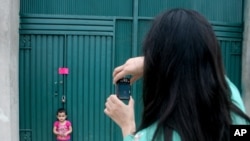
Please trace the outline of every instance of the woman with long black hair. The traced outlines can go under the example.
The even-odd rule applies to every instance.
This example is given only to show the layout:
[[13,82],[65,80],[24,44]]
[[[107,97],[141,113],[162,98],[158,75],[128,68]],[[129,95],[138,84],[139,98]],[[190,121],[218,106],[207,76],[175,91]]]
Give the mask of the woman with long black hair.
[[116,95],[112,95],[107,99],[104,112],[120,126],[124,137],[124,141],[131,141],[135,140],[142,141],[152,141],[150,140],[168,141],[229,141],[230,127],[231,124],[249,124],[250,119],[245,113],[243,102],[237,89],[230,81],[225,74],[220,48],[212,27],[206,19],[196,11],[183,9],[172,9],[156,17],[145,39],[143,46],[143,57],[139,57],[130,59],[123,65],[118,67],[114,70],[114,82],[126,75],[133,75],[132,82],[141,77],[143,78],[143,107],[142,120],[141,124],[137,130],[136,129],[134,118],[134,102],[131,96],[128,106],[118,99]]

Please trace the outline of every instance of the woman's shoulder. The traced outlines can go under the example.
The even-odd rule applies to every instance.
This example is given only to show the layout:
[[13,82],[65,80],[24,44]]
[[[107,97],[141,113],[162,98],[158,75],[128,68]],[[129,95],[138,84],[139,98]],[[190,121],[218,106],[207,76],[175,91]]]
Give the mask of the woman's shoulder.
[[239,91],[237,87],[233,84],[227,76],[226,79],[226,80],[230,89],[231,93],[231,99],[234,104],[244,112],[245,112],[245,109],[243,101]]
[[152,124],[152,125],[138,132],[134,135],[128,135],[124,137],[123,141],[145,141],[152,140],[153,135],[156,129],[156,124]]
[[[153,137],[157,127],[157,123],[155,123],[150,126],[138,132],[134,135],[129,135],[125,137],[124,137],[123,141],[147,141],[152,140]],[[171,141],[181,141],[179,134],[175,131],[173,133],[173,140]],[[159,141],[163,141],[164,139],[163,135],[161,136],[160,136],[156,139]]]
[[[231,82],[229,78],[226,77],[226,80],[228,84],[231,91],[231,97],[232,103],[236,105],[238,108],[244,112],[245,112],[245,108],[242,98],[238,89],[233,83],[234,82]],[[249,124],[245,119],[235,113],[232,112],[231,115],[232,121],[233,123],[231,124]]]

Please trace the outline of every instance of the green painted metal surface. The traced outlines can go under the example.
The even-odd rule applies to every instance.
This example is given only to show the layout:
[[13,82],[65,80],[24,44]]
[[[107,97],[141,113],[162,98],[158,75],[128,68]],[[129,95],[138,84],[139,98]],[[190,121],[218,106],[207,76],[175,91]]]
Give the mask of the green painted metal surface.
[[133,14],[133,10],[132,4],[133,6],[133,0],[80,0],[31,0],[33,1],[27,0],[21,0],[20,7],[20,12],[22,13],[43,14],[72,15],[85,15],[106,16],[132,16]]
[[241,70],[242,46],[242,42],[239,40],[219,40],[221,48],[222,48],[223,60],[226,67],[226,73],[234,83],[239,89],[241,92],[241,80],[240,82],[241,74]]
[[242,22],[243,18],[242,14],[243,6],[243,0],[158,0],[154,1],[146,0],[139,0],[139,16],[146,17],[152,17],[156,15],[160,12],[167,9],[174,8],[182,8],[193,9],[198,11],[211,21],[213,21],[234,22],[232,23]]
[[103,113],[104,107],[104,103],[109,94],[112,92],[112,82],[111,78],[113,54],[113,47],[112,42],[113,38],[109,36],[69,35],[68,34],[65,53],[66,57],[66,65],[70,70],[70,74],[65,77],[65,93],[67,100],[65,104],[69,114],[73,123],[74,131],[76,131],[73,135],[73,140],[99,140],[108,141],[112,138],[110,134],[112,130],[111,123],[107,116]]
[[25,0],[21,0],[20,7],[20,14],[42,14],[65,15],[82,15],[105,16],[112,16],[133,17],[138,9],[138,17],[152,17],[156,15],[160,12],[166,9],[180,7],[192,9],[199,11],[206,16],[209,20],[213,21],[236,22],[242,22],[243,18],[242,14],[243,6],[243,0],[196,0],[160,0],[106,0],[72,0],[68,1],[60,0]]
[[[105,100],[112,91],[112,77],[113,43],[113,37],[104,35],[102,36],[86,35],[25,35],[21,36],[21,40],[22,44],[29,44],[28,49],[22,45],[20,48],[20,64],[27,67],[20,67],[20,81],[22,89],[20,89],[22,103],[21,101],[20,104],[22,113],[20,118],[21,140],[24,140],[32,137],[32,140],[40,141],[45,140],[49,141],[54,139],[52,132],[53,123],[56,119],[56,115],[55,115],[57,108],[62,107],[66,108],[68,112],[68,118],[71,121],[75,131],[72,135],[72,140],[98,140],[109,141],[112,139],[111,134],[112,128],[111,123],[107,116],[105,116],[103,112]],[[58,67],[69,67],[69,75],[62,75],[58,74]],[[62,97],[65,96],[66,101],[62,103]]]
[[60,99],[63,93],[63,88],[59,82],[63,79],[61,75],[57,75],[57,71],[58,67],[63,65],[63,36],[51,35],[21,35],[20,38],[20,104],[20,129],[21,141],[38,140],[48,140],[48,141],[52,139],[52,128],[53,122],[56,118],[55,113],[57,108],[62,106]]
[[[163,10],[175,7],[183,7],[198,10],[210,20],[221,46],[227,75],[236,85],[241,90],[241,65],[243,21],[242,22],[243,12],[243,0],[224,0],[220,1],[214,0],[207,1],[203,0],[180,1],[172,0],[142,1],[144,0],[110,0],[106,1],[102,0],[86,0],[82,1],[78,0],[65,1],[53,0],[20,0],[20,53],[19,66],[20,80],[19,84],[20,92],[20,141],[51,141],[55,139],[52,133],[53,122],[56,118],[55,113],[57,108],[64,107],[68,110],[68,116],[73,125],[72,141],[86,140],[89,141],[118,141],[123,139],[119,127],[106,116],[103,112],[105,101],[109,94],[114,93],[114,86],[112,83],[112,72],[114,67],[120,65],[130,57],[141,55],[141,47],[143,39],[149,27],[154,16]],[[139,125],[142,107],[141,94],[141,89],[142,83],[139,81],[133,85],[132,94],[136,102],[136,121]],[[69,74],[64,76],[58,74],[58,67],[69,67]],[[61,102],[62,96],[66,97],[66,103]]]

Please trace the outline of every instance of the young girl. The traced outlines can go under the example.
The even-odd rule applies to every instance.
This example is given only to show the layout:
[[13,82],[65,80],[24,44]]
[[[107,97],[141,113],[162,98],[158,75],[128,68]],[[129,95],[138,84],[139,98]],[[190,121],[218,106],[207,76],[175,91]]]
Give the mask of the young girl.
[[53,132],[57,137],[57,141],[70,141],[70,134],[72,131],[72,126],[70,121],[65,119],[67,119],[67,114],[65,109],[61,108],[57,110],[57,118],[58,120],[54,122]]

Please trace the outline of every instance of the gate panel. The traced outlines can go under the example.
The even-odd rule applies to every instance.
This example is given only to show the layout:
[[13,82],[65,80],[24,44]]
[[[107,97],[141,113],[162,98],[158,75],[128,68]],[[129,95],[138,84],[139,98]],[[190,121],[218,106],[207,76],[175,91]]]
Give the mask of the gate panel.
[[104,104],[108,96],[112,91],[113,86],[112,83],[112,71],[113,49],[113,45],[112,47],[113,40],[111,36],[93,35],[68,35],[67,40],[66,57],[67,55],[66,65],[70,70],[69,76],[67,74],[66,95],[67,99],[66,106],[69,112],[68,111],[69,118],[72,122],[73,126],[73,140],[100,141],[111,141],[112,139],[111,133],[112,131],[110,119],[104,114]]
[[131,16],[132,14],[132,10],[133,0],[81,0],[71,0],[67,1],[57,0],[50,1],[52,0],[22,0],[20,4],[20,13],[25,14],[23,13],[49,14],[56,15],[60,14],[69,15],[67,14],[76,15],[86,15],[105,16]]
[[219,40],[222,51],[223,57],[223,59],[225,66],[227,76],[229,76],[231,81],[235,82],[234,83],[238,88],[241,91],[241,71],[241,67],[242,49],[242,45],[241,41],[233,40]]
[[52,140],[52,134],[53,123],[56,119],[55,113],[58,107],[62,107],[61,98],[63,94],[62,88],[63,88],[59,82],[62,81],[62,77],[58,75],[57,71],[59,67],[63,65],[63,48],[64,40],[63,36],[41,35],[32,35],[32,40],[31,38],[33,48],[32,51],[31,67],[32,65],[31,72],[32,77],[31,82],[31,98],[32,104],[31,102],[32,119],[31,121],[32,125],[32,140],[39,141],[48,140]]
[[219,21],[237,23],[241,23],[243,19],[242,16],[243,2],[244,4],[243,0],[219,0],[221,1],[215,0],[188,0],[190,1],[184,0],[157,0],[157,2],[153,1],[139,0],[139,16],[146,17],[153,17],[158,14],[158,13],[167,9],[176,8],[182,8],[193,9],[198,11],[202,14],[210,21]]
[[20,35],[20,39],[19,44],[20,42],[19,61],[19,95],[19,100],[20,110],[19,108],[20,113],[19,117],[20,135],[20,141],[30,141],[31,139],[32,130],[31,129],[31,108],[30,89],[30,71],[31,65],[30,67],[31,48],[31,36],[29,35]]
[[[29,39],[30,50],[28,54],[24,49],[20,48],[20,70],[24,70],[20,72],[20,98],[26,99],[20,103],[20,112],[22,113],[20,117],[20,121],[21,141],[24,140],[24,141],[29,140],[42,141],[46,140],[48,141],[52,140],[52,133],[53,123],[56,119],[56,111],[58,107],[62,107],[61,98],[62,93],[63,94],[62,87],[59,82],[63,78],[57,74],[58,66],[62,66],[63,62],[63,43],[64,37],[55,35],[56,36],[48,35],[21,35],[21,38],[28,37]],[[26,136],[30,134],[29,138]],[[30,131],[29,133],[26,131]]]

